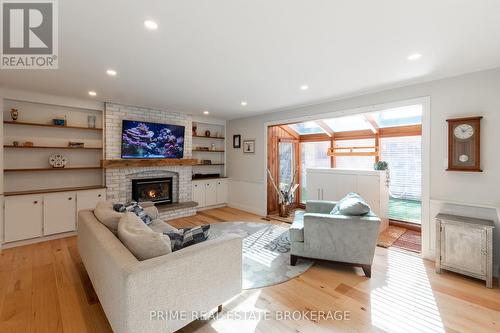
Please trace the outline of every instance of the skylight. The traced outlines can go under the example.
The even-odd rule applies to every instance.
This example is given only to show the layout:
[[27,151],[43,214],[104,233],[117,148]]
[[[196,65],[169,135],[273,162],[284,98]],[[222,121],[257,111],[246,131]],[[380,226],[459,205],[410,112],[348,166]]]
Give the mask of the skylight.
[[320,134],[325,133],[323,129],[317,125],[314,121],[309,121],[309,122],[294,124],[289,125],[292,129],[301,135],[314,134]]
[[371,128],[363,115],[353,115],[344,117],[329,119],[324,120],[327,125],[335,132],[342,132],[360,130],[367,130]]
[[378,124],[380,128],[402,126],[413,125],[417,125],[422,123],[422,105],[412,105],[380,111],[372,114],[375,120]]

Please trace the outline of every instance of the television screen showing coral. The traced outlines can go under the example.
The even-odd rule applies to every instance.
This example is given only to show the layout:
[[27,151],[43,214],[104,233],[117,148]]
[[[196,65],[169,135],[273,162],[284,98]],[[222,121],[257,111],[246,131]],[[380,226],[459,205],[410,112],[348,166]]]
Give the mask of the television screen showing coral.
[[139,121],[123,120],[122,125],[122,150],[121,154],[123,159],[142,158],[146,159],[175,158],[182,158],[184,153],[184,139],[185,127],[181,126],[165,124],[153,123]]

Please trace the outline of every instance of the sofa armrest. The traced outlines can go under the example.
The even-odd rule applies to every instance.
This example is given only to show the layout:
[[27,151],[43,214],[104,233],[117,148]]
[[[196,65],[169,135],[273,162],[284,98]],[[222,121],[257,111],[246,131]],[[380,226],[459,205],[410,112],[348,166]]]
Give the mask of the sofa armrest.
[[309,213],[318,213],[327,214],[331,212],[336,205],[338,203],[335,201],[331,201],[313,200],[310,200],[306,201],[306,212]]
[[157,207],[155,206],[153,202],[149,201],[145,201],[147,202],[141,202],[140,204],[141,206],[150,217],[154,220],[158,218],[159,214]]
[[[242,284],[242,239],[235,235],[228,235],[200,243],[163,256],[139,262],[129,267],[126,273],[126,299],[128,303],[126,313],[128,325],[125,333],[140,332],[174,332],[191,322],[198,313],[208,311],[227,301],[241,292]],[[168,318],[154,317],[160,311],[180,316],[176,318]]]

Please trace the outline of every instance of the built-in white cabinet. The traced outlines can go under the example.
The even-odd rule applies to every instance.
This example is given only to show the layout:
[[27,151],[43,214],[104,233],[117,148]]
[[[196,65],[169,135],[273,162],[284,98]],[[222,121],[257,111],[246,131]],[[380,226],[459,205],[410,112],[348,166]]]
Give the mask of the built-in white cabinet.
[[5,205],[4,218],[4,238],[5,242],[9,242],[39,237],[43,235],[43,195],[23,195],[25,196],[5,197],[4,201]]
[[65,192],[47,193],[32,195],[18,195],[5,197],[4,226],[4,242],[12,242],[68,232],[75,231],[77,227],[77,214],[79,210],[86,209],[94,209],[98,202],[106,199],[106,189],[93,189],[87,190]]
[[227,203],[228,199],[228,186],[227,179],[208,179],[206,180],[194,180],[192,183],[192,200],[198,203],[198,208],[220,205]]
[[306,175],[307,199],[312,200],[317,200],[338,201],[350,192],[355,192],[362,196],[372,209],[374,213],[382,219],[381,231],[386,228],[388,220],[389,196],[389,182],[385,171],[360,170],[330,169],[332,168],[311,168],[306,170]]
[[51,235],[59,233],[67,232],[76,230],[76,192],[63,192],[59,193],[53,193],[44,195],[43,202],[44,235]]

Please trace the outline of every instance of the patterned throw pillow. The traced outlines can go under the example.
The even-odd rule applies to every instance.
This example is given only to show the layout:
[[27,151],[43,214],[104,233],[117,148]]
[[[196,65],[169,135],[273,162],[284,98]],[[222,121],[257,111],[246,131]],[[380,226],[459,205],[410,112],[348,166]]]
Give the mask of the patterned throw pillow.
[[170,239],[172,250],[172,252],[204,241],[209,237],[209,233],[210,225],[196,226],[198,227],[180,229],[177,231],[172,231],[165,233]]
[[150,225],[153,221],[153,220],[146,212],[137,202],[133,201],[130,202],[126,204],[117,204],[113,205],[114,210],[121,213],[132,212],[138,216],[146,225]]

